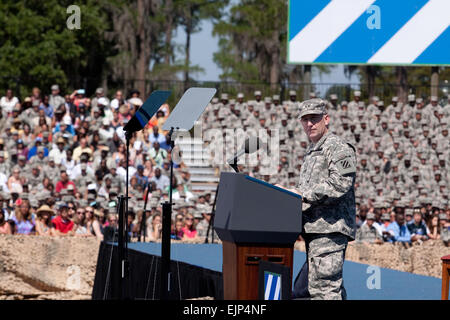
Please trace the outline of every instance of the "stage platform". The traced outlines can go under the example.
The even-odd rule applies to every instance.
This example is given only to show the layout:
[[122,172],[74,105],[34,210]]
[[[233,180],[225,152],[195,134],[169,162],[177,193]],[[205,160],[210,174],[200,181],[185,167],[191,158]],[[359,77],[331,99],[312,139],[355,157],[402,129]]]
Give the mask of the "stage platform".
[[[383,268],[379,268],[380,272],[380,288],[369,289],[367,285],[368,278],[375,274],[373,270],[369,269],[369,265],[349,261],[345,261],[344,266],[344,282],[349,300],[439,300],[441,292],[441,279]],[[219,244],[194,244],[172,243],[171,248],[171,259],[177,261],[218,272],[222,272],[222,246]],[[144,253],[156,256],[160,256],[161,252],[161,243],[130,243],[128,247],[133,250]],[[305,252],[294,250],[294,263],[293,278],[297,275],[306,258]]]

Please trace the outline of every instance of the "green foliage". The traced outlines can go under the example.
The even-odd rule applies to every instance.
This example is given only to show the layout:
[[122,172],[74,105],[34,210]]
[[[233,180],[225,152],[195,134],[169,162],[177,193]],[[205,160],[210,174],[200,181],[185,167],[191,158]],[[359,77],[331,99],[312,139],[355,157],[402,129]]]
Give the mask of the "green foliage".
[[48,92],[52,84],[57,83],[63,88],[79,86],[75,78],[70,77],[71,73],[77,73],[79,78],[83,73],[94,55],[89,51],[99,48],[98,41],[104,28],[102,15],[97,4],[93,1],[78,1],[81,11],[81,30],[69,30],[66,26],[66,21],[69,16],[65,10],[73,2],[52,0],[45,1],[5,0],[0,2],[0,50],[0,69],[2,73],[0,80],[0,86],[4,87],[9,86],[14,88],[16,84],[16,79],[20,78],[20,84],[25,91],[21,94],[28,94],[32,87],[37,86]]

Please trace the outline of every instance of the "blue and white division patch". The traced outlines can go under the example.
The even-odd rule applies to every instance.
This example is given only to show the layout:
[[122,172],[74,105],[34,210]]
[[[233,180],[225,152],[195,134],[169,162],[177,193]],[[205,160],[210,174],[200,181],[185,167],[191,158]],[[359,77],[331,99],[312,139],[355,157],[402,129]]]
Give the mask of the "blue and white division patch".
[[450,0],[316,0],[312,1],[298,0],[289,0],[289,18],[288,59],[289,63],[299,64],[306,63],[382,64],[403,65],[450,65],[450,13]]
[[281,300],[281,278],[282,278],[280,274],[264,271],[264,300]]

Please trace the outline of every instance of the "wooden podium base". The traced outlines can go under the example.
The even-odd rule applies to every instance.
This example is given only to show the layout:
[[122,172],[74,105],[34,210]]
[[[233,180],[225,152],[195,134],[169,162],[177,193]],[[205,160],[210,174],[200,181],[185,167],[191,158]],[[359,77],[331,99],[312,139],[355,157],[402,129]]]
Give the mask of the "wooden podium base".
[[269,246],[266,244],[262,245],[254,244],[240,244],[224,241],[222,242],[223,252],[223,266],[224,300],[258,300],[258,284],[259,262],[261,260],[277,263],[289,267],[291,271],[291,279],[292,277],[293,255],[293,245],[279,245]]

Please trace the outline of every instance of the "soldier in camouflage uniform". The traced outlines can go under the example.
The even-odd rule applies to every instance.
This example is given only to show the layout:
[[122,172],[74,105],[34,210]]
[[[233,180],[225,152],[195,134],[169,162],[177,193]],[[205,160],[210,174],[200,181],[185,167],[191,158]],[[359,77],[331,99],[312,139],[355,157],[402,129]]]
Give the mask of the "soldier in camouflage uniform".
[[373,224],[374,224],[375,220],[375,214],[371,212],[367,214],[366,221],[357,231],[356,236],[356,240],[359,241],[363,242],[376,243],[380,244],[383,243],[382,237]]
[[303,225],[302,236],[305,240],[307,250],[308,276],[308,289],[311,299],[347,299],[342,277],[345,252],[348,241],[355,239],[356,227],[356,210],[354,190],[354,185],[356,173],[356,159],[354,147],[346,143],[342,139],[328,131],[329,119],[326,108],[326,101],[319,99],[311,99],[301,103],[299,116],[303,127],[311,143],[306,152],[300,174],[299,184],[296,189],[289,189],[303,196]]

